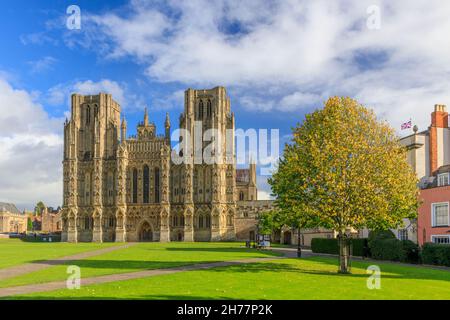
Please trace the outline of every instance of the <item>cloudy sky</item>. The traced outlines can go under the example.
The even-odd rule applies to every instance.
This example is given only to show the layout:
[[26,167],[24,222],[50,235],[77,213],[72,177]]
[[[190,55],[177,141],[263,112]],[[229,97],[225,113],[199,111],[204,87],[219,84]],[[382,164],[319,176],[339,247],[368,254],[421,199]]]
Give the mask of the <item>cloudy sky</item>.
[[[175,126],[183,105],[183,92],[187,87],[208,88],[220,85],[226,86],[231,99],[237,128],[280,128],[281,145],[289,139],[290,128],[303,120],[305,114],[321,106],[326,98],[333,95],[351,96],[375,110],[380,118],[386,120],[396,129],[410,119],[423,130],[428,126],[430,113],[435,103],[450,104],[450,1],[374,1],[311,1],[291,0],[269,1],[210,1],[191,0],[177,1],[91,1],[33,1],[15,0],[0,5],[0,201],[14,202],[21,208],[32,208],[38,199],[57,207],[61,202],[62,123],[68,112],[68,97],[73,92],[91,94],[106,91],[122,104],[132,134],[145,106],[149,107],[151,119],[158,125],[161,132],[165,112],[169,112]],[[67,29],[67,8],[74,3],[81,8],[81,30]],[[270,192],[265,177],[259,177],[260,198],[267,198]],[[412,133],[398,130],[399,135]]]

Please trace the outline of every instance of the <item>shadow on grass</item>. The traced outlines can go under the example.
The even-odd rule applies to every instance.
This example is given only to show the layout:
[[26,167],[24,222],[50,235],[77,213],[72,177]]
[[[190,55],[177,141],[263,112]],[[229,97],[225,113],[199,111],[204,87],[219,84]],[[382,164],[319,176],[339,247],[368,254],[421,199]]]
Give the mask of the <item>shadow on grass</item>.
[[283,253],[267,250],[260,250],[244,248],[226,248],[220,247],[192,248],[184,248],[172,247],[169,247],[164,250],[171,251],[194,252],[206,252],[237,253],[235,252],[244,253],[258,253],[269,256],[283,256]]

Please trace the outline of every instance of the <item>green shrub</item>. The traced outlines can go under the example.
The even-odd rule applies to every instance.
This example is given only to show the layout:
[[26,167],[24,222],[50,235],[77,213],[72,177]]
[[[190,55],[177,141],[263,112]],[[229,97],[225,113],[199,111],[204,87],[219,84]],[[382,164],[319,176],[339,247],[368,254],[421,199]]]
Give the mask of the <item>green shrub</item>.
[[[311,248],[312,252],[316,253],[339,254],[339,246],[338,239],[332,238],[333,239],[321,238],[313,238],[311,242]],[[368,239],[361,238],[351,239],[352,245],[352,256],[363,256],[364,252],[364,246]]]
[[450,245],[440,244],[427,243],[423,246],[421,255],[422,263],[426,264],[441,265],[450,267]]
[[401,241],[395,238],[376,238],[369,242],[371,256],[372,258],[380,260],[401,261],[399,262],[418,263],[419,261],[419,249],[417,245],[411,241],[407,240]]
[[369,243],[375,240],[392,239],[396,239],[396,237],[394,233],[390,230],[374,230],[369,232],[368,241]]
[[321,238],[313,238],[311,241],[311,248],[312,252],[317,253],[338,254],[339,252],[339,248],[337,239],[331,238],[333,239]]
[[414,263],[419,263],[420,261],[420,250],[417,244],[409,240],[403,240],[402,243],[402,247],[404,254],[404,258],[403,262]]

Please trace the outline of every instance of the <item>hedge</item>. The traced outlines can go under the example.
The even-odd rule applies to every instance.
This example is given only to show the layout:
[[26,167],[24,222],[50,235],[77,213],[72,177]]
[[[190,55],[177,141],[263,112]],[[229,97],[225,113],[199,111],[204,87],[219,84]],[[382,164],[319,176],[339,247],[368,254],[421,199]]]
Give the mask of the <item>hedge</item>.
[[[329,239],[327,238],[313,238],[311,241],[311,249],[313,253],[339,254],[339,248],[338,239],[334,238]],[[351,239],[353,247],[352,254],[354,256],[364,256],[364,247],[367,240],[368,239],[362,238]]]
[[425,243],[422,248],[421,259],[422,257],[422,263],[426,264],[441,265],[450,267],[450,245],[443,244]]
[[419,263],[419,250],[418,246],[411,241],[407,240],[402,241],[397,239],[384,238],[386,239],[375,239],[369,242],[370,251],[372,259],[387,260],[414,263]]

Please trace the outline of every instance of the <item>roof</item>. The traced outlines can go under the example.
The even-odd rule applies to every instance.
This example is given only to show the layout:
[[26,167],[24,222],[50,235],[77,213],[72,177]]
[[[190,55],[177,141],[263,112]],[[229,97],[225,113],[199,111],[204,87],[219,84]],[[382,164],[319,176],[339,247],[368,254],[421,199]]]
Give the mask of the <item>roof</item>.
[[0,202],[0,212],[8,212],[12,213],[21,214],[21,213],[14,204],[10,203]]

